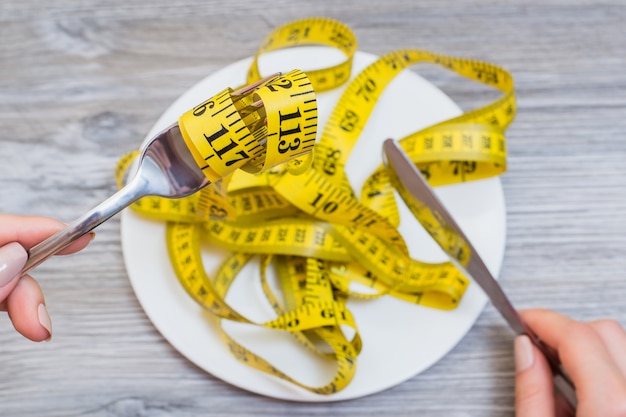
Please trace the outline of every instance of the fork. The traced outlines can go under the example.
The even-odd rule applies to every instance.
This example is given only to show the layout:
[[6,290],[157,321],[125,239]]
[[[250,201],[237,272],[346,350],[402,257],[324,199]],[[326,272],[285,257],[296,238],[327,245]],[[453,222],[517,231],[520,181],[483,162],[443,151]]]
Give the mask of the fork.
[[[85,234],[89,232],[131,204],[145,196],[157,196],[171,198],[179,198],[188,196],[209,185],[209,181],[195,160],[184,140],[179,125],[175,123],[156,135],[146,143],[138,159],[138,167],[134,176],[123,188],[55,234],[28,250],[28,259],[20,274],[23,275]],[[244,87],[232,93],[233,97],[248,94],[262,84],[280,74],[276,74]]]

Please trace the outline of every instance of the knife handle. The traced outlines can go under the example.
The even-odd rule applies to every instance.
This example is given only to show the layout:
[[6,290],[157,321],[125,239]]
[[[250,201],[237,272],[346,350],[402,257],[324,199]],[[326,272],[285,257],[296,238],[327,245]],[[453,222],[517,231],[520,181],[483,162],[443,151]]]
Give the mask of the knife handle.
[[546,359],[551,369],[553,376],[554,385],[556,389],[561,394],[573,411],[577,409],[578,402],[573,382],[563,367],[556,350],[546,344],[538,337],[534,333],[526,324],[526,331],[525,331],[534,345],[540,350]]

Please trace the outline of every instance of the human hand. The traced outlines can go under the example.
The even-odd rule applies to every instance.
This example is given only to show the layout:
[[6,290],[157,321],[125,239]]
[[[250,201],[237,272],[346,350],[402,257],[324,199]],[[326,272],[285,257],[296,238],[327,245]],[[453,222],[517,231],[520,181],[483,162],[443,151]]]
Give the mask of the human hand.
[[[10,318],[16,330],[29,339],[36,341],[42,341],[51,339],[51,323],[40,286],[30,275],[24,275],[20,279],[19,275],[27,259],[27,250],[64,227],[64,223],[45,217],[35,217],[0,214],[0,311],[7,311]],[[76,252],[85,247],[93,238],[94,234],[90,233],[82,237],[63,250],[58,254],[68,254]]]
[[542,341],[556,350],[564,368],[574,383],[578,400],[578,407],[575,415],[563,398],[554,395],[552,375],[548,363],[545,358],[526,335],[518,336],[515,341],[516,385],[516,417],[562,417],[566,416],[589,417],[626,417],[626,331],[614,320],[602,320],[585,323],[579,322],[552,311],[537,309],[521,312],[523,318]]

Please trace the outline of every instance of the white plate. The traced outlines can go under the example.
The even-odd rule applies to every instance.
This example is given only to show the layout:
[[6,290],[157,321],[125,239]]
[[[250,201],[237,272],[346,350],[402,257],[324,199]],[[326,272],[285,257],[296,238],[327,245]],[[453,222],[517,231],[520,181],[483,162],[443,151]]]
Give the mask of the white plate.
[[[228,383],[261,395],[296,401],[331,401],[355,398],[384,390],[419,374],[445,356],[470,329],[486,303],[486,298],[475,283],[470,285],[458,308],[453,311],[441,311],[413,305],[388,297],[366,302],[349,302],[363,340],[363,350],[358,358],[357,372],[352,382],[341,392],[328,396],[313,394],[248,367],[231,356],[215,329],[215,323],[184,291],[177,281],[169,262],[165,245],[164,224],[143,218],[129,210],[124,210],[121,227],[123,250],[130,281],[145,312],[165,338],[181,353],[204,370]],[[460,110],[446,95],[412,71],[405,71],[392,82],[381,98],[348,162],[347,172],[357,191],[370,172],[381,163],[382,141],[389,137],[398,138],[424,127],[460,114]],[[494,178],[470,183],[437,188],[437,192],[476,247],[495,276],[499,274],[505,246],[505,205],[500,179]],[[328,383],[334,374],[332,367],[311,355],[285,334],[235,323],[226,323],[225,328],[239,341],[303,382],[317,387]],[[208,76],[179,98],[161,117],[147,136],[150,137],[177,119],[180,114],[227,86],[236,87],[243,83],[250,59],[245,59]],[[304,71],[337,62],[343,57],[337,52],[326,48],[308,47],[273,53],[263,57],[260,66],[263,74],[300,68]],[[243,313],[258,321],[271,318],[271,310],[263,300],[254,264],[249,266],[237,281],[227,300]],[[447,258],[411,216],[407,209],[401,206],[401,232],[407,239],[413,257],[426,261],[443,261]],[[320,131],[344,89],[339,89],[318,95]],[[211,274],[223,253],[220,249],[205,247],[204,252],[206,269]],[[355,55],[353,75],[375,60],[375,56],[359,52]]]

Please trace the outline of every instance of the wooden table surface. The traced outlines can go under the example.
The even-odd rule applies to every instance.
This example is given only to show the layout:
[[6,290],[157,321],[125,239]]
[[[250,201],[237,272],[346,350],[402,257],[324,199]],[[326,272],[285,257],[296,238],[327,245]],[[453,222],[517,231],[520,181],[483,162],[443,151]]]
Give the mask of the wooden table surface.
[[[509,170],[501,177],[506,201],[507,229],[506,249],[500,280],[518,308],[547,307],[583,320],[612,317],[626,325],[626,107],[626,6],[618,1],[550,0],[546,1],[434,0],[357,1],[353,0],[268,1],[154,0],[70,1],[2,0],[0,12],[0,212],[52,216],[68,222],[115,191],[112,169],[122,153],[136,148],[151,126],[169,104],[196,82],[228,64],[253,54],[262,36],[281,23],[309,16],[326,16],[343,21],[356,32],[360,50],[379,55],[405,46],[495,62],[511,71],[516,82],[519,112],[508,132]],[[365,415],[443,417],[514,415],[514,372],[511,332],[491,305],[486,307],[473,328],[449,354],[425,372],[386,391],[355,400],[327,403],[295,403],[257,396],[223,382],[190,363],[162,337],[144,313],[129,283],[121,250],[119,217],[99,227],[96,240],[81,254],[52,260],[33,271],[44,289],[55,333],[50,343],[34,344],[15,334],[6,316],[0,322],[0,416],[220,416]],[[428,69],[427,77],[467,110],[489,98],[474,83]]]

